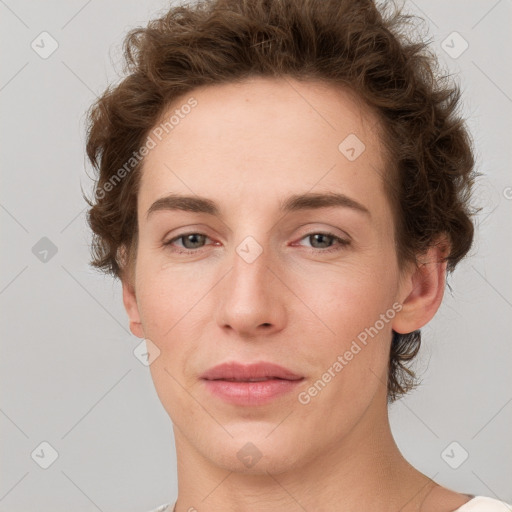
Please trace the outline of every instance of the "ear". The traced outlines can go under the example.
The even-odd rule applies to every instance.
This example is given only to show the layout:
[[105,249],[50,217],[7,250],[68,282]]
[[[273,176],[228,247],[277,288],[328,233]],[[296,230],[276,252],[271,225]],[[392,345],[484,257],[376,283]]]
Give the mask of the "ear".
[[118,248],[118,255],[120,262],[120,267],[121,271],[120,275],[122,284],[123,300],[124,306],[129,318],[130,326],[130,331],[136,336],[140,338],[145,338],[140,317],[137,301],[134,282],[135,282],[135,274],[133,261],[130,265],[130,260],[128,254],[129,250],[124,244]]
[[402,308],[396,315],[391,326],[396,333],[406,334],[421,328],[433,318],[441,303],[444,293],[447,263],[445,257],[449,253],[450,245],[446,237],[442,235],[437,243],[429,248],[426,253],[422,254],[412,269],[408,270],[400,288],[401,302]]
[[130,331],[136,336],[140,338],[145,338],[141,321],[134,287],[128,279],[123,279],[122,284],[123,300],[124,306],[129,318],[130,326]]

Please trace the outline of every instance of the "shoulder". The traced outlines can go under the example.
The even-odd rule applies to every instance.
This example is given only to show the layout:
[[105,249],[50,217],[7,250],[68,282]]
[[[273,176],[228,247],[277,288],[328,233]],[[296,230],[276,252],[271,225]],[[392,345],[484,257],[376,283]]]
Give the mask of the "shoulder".
[[475,497],[459,508],[453,512],[512,512],[512,505],[505,503],[505,502],[488,497],[482,496],[475,496]]

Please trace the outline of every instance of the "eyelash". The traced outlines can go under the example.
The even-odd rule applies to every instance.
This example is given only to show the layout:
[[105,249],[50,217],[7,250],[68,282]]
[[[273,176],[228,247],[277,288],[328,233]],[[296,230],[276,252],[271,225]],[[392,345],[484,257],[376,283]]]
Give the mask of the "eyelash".
[[[334,239],[338,244],[325,249],[310,248],[310,252],[315,253],[330,253],[340,251],[345,247],[350,245],[350,241],[339,237],[329,232],[314,232],[304,235],[300,240],[316,235],[323,235]],[[163,244],[166,247],[170,248],[172,252],[179,254],[192,254],[200,252],[202,248],[194,249],[176,250],[172,244],[176,241],[191,235],[198,235],[208,237],[207,235],[197,232],[192,232],[188,233],[185,233],[171,239]]]

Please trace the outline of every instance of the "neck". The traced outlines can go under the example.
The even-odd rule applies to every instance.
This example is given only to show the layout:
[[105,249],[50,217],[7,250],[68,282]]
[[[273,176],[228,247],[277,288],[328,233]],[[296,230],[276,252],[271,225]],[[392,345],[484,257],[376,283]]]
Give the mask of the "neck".
[[299,510],[342,510],[346,512],[365,510],[378,510],[382,512],[418,512],[421,504],[433,487],[433,482],[410,465],[401,454],[392,436],[385,400],[378,400],[383,406],[369,407],[361,419],[343,439],[337,441],[335,446],[326,446],[324,451],[286,471],[275,474],[265,471],[259,474],[250,474],[231,471],[218,466],[197,451],[178,428],[174,427],[178,465],[178,496],[176,512],[195,511],[212,512],[221,510],[227,512],[267,512],[274,509],[283,512],[295,512]]

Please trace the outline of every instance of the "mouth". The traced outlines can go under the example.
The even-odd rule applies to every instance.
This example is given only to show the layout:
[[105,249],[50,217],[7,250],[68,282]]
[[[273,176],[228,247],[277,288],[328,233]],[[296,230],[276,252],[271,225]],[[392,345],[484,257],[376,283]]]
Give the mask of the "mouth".
[[230,378],[208,379],[204,379],[207,380],[218,381],[220,380],[228,382],[261,382],[275,380],[286,380],[291,381],[298,380],[302,380],[302,378],[292,379],[286,379],[278,377],[261,377],[261,378],[239,379]]
[[288,369],[272,363],[263,362],[246,365],[234,362],[230,362],[213,367],[201,376],[207,390],[215,397],[229,404],[243,406],[254,406],[267,404],[278,398],[290,393],[305,378]]
[[250,379],[246,380],[232,379],[215,379],[218,380],[225,380],[229,382],[259,382],[267,380],[271,380],[266,378],[261,378],[259,379]]
[[247,364],[236,362],[226,362],[211,368],[201,376],[202,379],[209,380],[220,380],[240,382],[254,382],[277,379],[282,380],[288,380],[292,381],[301,379],[304,377],[289,369],[273,363],[263,361],[255,363]]
[[240,406],[259,406],[268,404],[291,393],[303,379],[292,380],[276,378],[265,378],[263,379],[243,380],[227,379],[203,380],[206,390],[214,397],[219,399],[228,404]]

